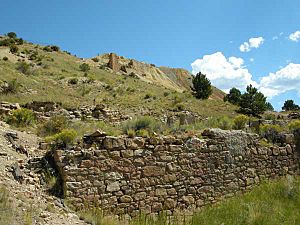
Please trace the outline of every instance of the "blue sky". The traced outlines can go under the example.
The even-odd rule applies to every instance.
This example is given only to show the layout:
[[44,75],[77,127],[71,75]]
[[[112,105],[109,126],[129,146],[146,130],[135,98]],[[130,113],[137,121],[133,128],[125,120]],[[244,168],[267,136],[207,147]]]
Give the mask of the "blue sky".
[[279,110],[285,100],[291,98],[300,104],[299,92],[300,88],[300,31],[300,15],[299,11],[300,1],[283,0],[246,0],[242,1],[232,0],[191,1],[175,0],[153,1],[131,0],[99,0],[81,1],[77,0],[69,1],[63,0],[41,1],[28,0],[24,1],[1,1],[2,11],[0,15],[0,34],[13,31],[26,40],[42,44],[55,44],[81,57],[91,57],[106,52],[115,52],[120,55],[151,63],[173,67],[182,67],[194,72],[202,71],[209,77],[214,85],[227,91],[232,85],[242,89],[251,82],[267,95],[275,108]]

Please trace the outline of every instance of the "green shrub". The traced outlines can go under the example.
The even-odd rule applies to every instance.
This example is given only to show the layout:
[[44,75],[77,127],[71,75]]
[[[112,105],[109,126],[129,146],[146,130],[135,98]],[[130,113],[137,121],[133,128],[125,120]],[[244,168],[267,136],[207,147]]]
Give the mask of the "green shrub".
[[283,130],[283,128],[277,125],[269,124],[263,124],[265,125],[260,125],[260,133],[262,134],[268,131],[269,130],[274,130],[278,132],[284,131]]
[[84,63],[80,65],[79,68],[82,72],[87,72],[91,69],[90,68],[89,64],[85,63]]
[[29,64],[23,61],[22,62],[18,62],[17,65],[17,70],[26,75],[29,75],[31,73],[31,69]]
[[90,84],[90,83],[94,83],[96,79],[94,76],[88,76],[87,81],[86,82]]
[[266,138],[269,141],[273,143],[281,142],[280,141],[280,132],[284,131],[283,130],[283,128],[277,125],[274,125],[266,124],[264,125],[260,125],[259,130],[260,134],[262,138]]
[[240,130],[245,128],[246,125],[249,120],[249,117],[244,115],[238,115],[240,116],[236,116],[234,119],[233,124],[234,122],[233,128],[236,129]]
[[180,97],[176,94],[173,98],[172,100],[174,101],[172,103],[175,107],[176,104],[180,103],[184,102],[183,101],[182,97]]
[[52,46],[48,45],[49,46],[46,46],[42,49],[45,51],[49,52],[56,51],[56,52],[60,51],[60,47],[53,45]]
[[68,119],[64,116],[58,115],[60,116],[55,116],[50,118],[50,119],[40,126],[38,128],[38,134],[41,136],[48,136],[56,134],[60,132],[68,127],[69,123]]
[[170,96],[169,95],[170,93],[169,92],[165,92],[163,93],[164,97]]
[[34,112],[28,109],[22,108],[21,109],[17,109],[12,111],[11,114],[6,117],[5,120],[8,124],[13,125],[19,127],[24,127],[29,126],[35,123],[35,117]]
[[45,46],[43,49],[44,51],[51,52],[52,50],[50,46]]
[[16,38],[16,43],[19,45],[23,45],[24,44],[24,40],[22,38],[18,38],[17,40]]
[[114,136],[118,136],[122,134],[122,131],[120,126],[118,125],[113,125],[113,124],[102,121],[97,121],[86,119],[85,121],[81,120],[73,121],[73,122],[69,124],[69,128],[76,130],[78,136],[83,136],[83,135],[95,132],[95,130],[99,130],[103,131],[108,134],[106,135]]
[[225,130],[228,130],[232,128],[232,120],[226,116],[222,117],[220,117],[218,121],[218,128]]
[[210,117],[205,123],[208,128],[219,128],[224,130],[228,130],[232,128],[232,120],[226,116],[223,116],[219,117]]
[[19,88],[21,85],[18,81],[17,83],[17,79],[13,79],[9,81],[8,81],[6,86],[3,87],[2,93],[6,94],[13,93],[17,93],[19,89]]
[[0,41],[0,46],[9,46],[13,44],[15,44],[15,40],[13,39],[5,39]]
[[130,129],[128,130],[127,131],[127,135],[130,137],[134,137],[136,134],[135,130]]
[[78,84],[78,78],[72,78],[67,82],[70,84],[74,85]]
[[80,93],[82,97],[83,95],[83,97],[88,94],[93,90],[85,85],[84,85],[80,87]]
[[266,113],[268,114],[265,114],[264,118],[267,120],[276,120],[276,115],[271,113]]
[[29,56],[29,60],[36,60],[38,57],[38,52],[37,51],[33,51]]
[[57,46],[54,45],[50,47],[52,51],[59,51],[61,49]]
[[157,126],[156,122],[155,121],[152,117],[146,116],[142,116],[126,122],[123,128],[124,133],[128,133],[129,130],[132,130],[136,132],[140,130],[145,130],[152,131],[156,130]]
[[17,53],[19,49],[18,48],[17,46],[13,44],[13,45],[10,46],[10,52],[13,54]]
[[73,144],[77,135],[77,132],[73,129],[63,129],[62,131],[54,135],[47,138],[46,139],[47,142],[51,142],[57,147],[66,147],[68,145]]
[[149,133],[149,131],[144,129],[140,129],[142,130],[138,130],[136,133],[137,136],[145,137],[145,138],[150,136]]
[[7,37],[8,35],[8,37],[13,39],[17,38],[17,34],[14,32],[10,32],[6,34]]
[[152,94],[147,93],[144,97],[144,99],[148,99],[152,98]]
[[271,145],[270,142],[267,142],[269,141],[264,138],[263,138],[259,140],[260,145],[264,147],[268,147],[268,148],[272,147],[272,143]]
[[128,76],[134,78],[139,78],[137,74],[135,72],[131,72]]
[[296,130],[300,129],[300,120],[295,120],[291,121],[288,125],[288,129],[292,132]]
[[177,103],[176,105],[175,103],[174,109],[177,111],[182,111],[186,108],[185,107],[183,103]]

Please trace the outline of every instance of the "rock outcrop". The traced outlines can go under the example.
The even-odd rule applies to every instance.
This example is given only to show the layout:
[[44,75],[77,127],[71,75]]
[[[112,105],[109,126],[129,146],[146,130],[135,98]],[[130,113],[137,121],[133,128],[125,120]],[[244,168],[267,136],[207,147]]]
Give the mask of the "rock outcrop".
[[119,58],[116,54],[112,53],[111,54],[110,52],[109,57],[108,67],[114,71],[115,72],[119,72],[120,68],[120,65],[118,60]]

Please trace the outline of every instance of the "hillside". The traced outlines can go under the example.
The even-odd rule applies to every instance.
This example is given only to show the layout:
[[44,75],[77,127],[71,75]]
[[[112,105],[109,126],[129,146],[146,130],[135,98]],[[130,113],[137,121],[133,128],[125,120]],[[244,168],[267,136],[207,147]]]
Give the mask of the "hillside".
[[[189,91],[189,87],[191,80],[190,74],[187,70],[161,67],[124,58],[115,55],[117,62],[110,66],[110,54],[106,54],[90,59],[82,59],[60,50],[24,42],[22,45],[17,45],[19,52],[11,53],[8,46],[0,46],[0,78],[1,86],[3,87],[16,79],[17,91],[0,95],[0,100],[3,101],[25,103],[33,101],[50,101],[59,102],[66,107],[78,107],[83,105],[104,104],[111,108],[116,109],[133,116],[144,114],[162,115],[175,110],[186,110],[195,113],[204,118],[209,116],[226,115],[233,116],[235,107],[222,101],[223,92],[214,87],[214,93],[210,99],[202,101],[195,99]],[[86,72],[82,72],[78,67],[84,63],[90,64],[90,70]],[[1,37],[1,41],[7,37]]]
[[[184,225],[201,224],[281,224],[286,221],[290,224],[298,224],[299,217],[290,213],[299,209],[299,154],[299,137],[295,131],[300,123],[292,120],[300,117],[297,113],[283,117],[279,114],[267,114],[257,122],[251,118],[236,114],[237,107],[223,101],[224,92],[213,86],[213,94],[206,100],[195,99],[191,90],[192,74],[185,69],[160,66],[130,59],[111,53],[85,59],[80,58],[55,46],[40,46],[17,38],[0,37],[0,147],[0,224],[180,224]],[[280,180],[276,183],[264,181],[286,175],[288,180]],[[223,199],[240,195],[227,201]]]

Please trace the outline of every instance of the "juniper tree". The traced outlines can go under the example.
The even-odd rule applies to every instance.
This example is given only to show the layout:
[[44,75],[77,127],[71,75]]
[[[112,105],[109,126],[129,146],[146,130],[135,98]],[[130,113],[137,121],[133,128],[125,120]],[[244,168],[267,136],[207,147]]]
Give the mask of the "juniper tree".
[[211,82],[207,79],[206,75],[205,75],[200,72],[192,79],[193,86],[192,90],[195,92],[194,94],[196,98],[201,99],[207,99],[212,93],[212,89]]

